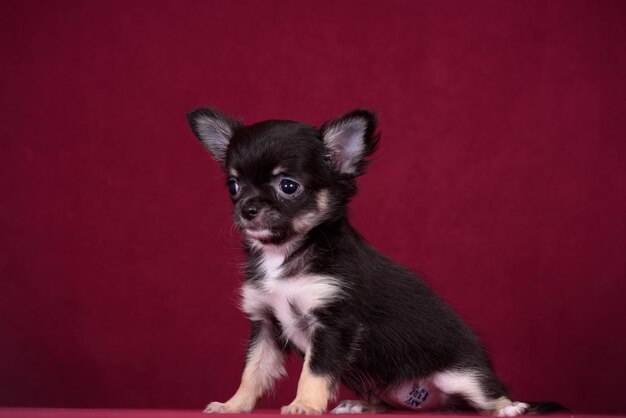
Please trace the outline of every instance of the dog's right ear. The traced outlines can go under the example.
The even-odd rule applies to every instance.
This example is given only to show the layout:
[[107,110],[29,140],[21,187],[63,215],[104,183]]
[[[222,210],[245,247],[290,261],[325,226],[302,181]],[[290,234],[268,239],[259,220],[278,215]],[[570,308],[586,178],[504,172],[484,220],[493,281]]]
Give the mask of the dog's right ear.
[[187,118],[193,132],[207,150],[209,150],[216,160],[223,164],[226,157],[227,148],[232,137],[236,130],[242,126],[240,122],[230,118],[219,111],[215,109],[205,108],[198,108],[191,112],[187,113]]

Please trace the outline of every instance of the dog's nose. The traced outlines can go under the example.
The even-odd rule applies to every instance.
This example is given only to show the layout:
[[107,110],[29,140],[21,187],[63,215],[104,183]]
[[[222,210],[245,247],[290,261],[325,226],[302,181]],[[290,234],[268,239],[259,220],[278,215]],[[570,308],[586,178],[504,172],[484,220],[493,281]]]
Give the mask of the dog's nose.
[[257,206],[253,204],[252,204],[244,206],[241,210],[242,214],[242,215],[245,219],[250,220],[252,220],[258,213],[259,212]]

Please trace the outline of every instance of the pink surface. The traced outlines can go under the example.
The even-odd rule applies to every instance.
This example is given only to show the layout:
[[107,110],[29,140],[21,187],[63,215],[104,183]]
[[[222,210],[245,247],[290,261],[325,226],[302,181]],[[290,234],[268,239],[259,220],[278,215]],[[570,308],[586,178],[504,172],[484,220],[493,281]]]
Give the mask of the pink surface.
[[[45,409],[19,408],[0,408],[0,418],[58,418],[64,417],[71,418],[107,418],[111,417],[128,418],[178,418],[203,417],[209,416],[198,411],[180,410],[130,410],[98,409]],[[377,417],[393,416],[395,418],[417,418],[480,416],[466,414],[462,415],[446,414],[407,414],[395,413],[393,414],[373,414]],[[269,410],[256,411],[251,414],[237,414],[215,415],[219,417],[236,418],[240,417],[269,418],[285,417],[277,411]],[[546,415],[546,416],[555,417],[575,417],[582,418],[601,417],[601,415],[559,414]],[[371,416],[371,414],[363,415],[364,417]],[[330,416],[338,416],[336,415],[324,414]],[[613,417],[620,417],[616,415],[610,415]]]
[[[272,118],[300,119],[314,124],[359,106],[378,110],[383,134],[380,151],[352,206],[355,224],[374,246],[395,260],[424,273],[430,284],[478,331],[515,400],[557,400],[577,412],[626,413],[624,394],[626,291],[626,3],[622,1],[330,1],[40,1],[3,1],[0,22],[0,406],[147,408],[201,408],[210,401],[226,399],[237,388],[248,326],[235,304],[241,257],[236,233],[230,230],[230,204],[220,171],[190,132],[183,113],[200,104],[214,105],[249,122]],[[276,408],[293,400],[299,365],[292,361],[289,378],[260,406]]]

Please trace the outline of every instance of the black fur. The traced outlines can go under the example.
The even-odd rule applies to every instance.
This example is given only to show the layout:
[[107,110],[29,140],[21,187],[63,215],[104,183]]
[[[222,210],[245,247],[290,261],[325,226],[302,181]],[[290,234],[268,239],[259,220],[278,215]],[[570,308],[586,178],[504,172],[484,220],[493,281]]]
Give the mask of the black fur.
[[[479,381],[485,397],[492,400],[508,396],[506,389],[493,372],[489,359],[475,335],[459,318],[448,305],[435,295],[427,285],[410,271],[386,258],[373,249],[348,222],[347,205],[356,192],[356,177],[364,173],[370,155],[376,149],[380,135],[376,132],[376,115],[366,110],[357,110],[325,123],[319,128],[297,122],[273,120],[245,126],[212,109],[199,109],[187,115],[194,133],[223,165],[228,181],[235,180],[239,188],[233,196],[235,223],[242,231],[270,231],[270,235],[243,240],[248,259],[246,266],[246,282],[252,285],[264,281],[266,272],[259,268],[266,246],[280,246],[290,242],[291,248],[282,266],[282,278],[305,273],[336,278],[344,293],[340,299],[309,312],[303,312],[292,303],[290,309],[303,333],[311,332],[309,343],[314,348],[310,364],[313,373],[332,377],[334,383],[342,382],[365,398],[382,397],[392,386],[418,378],[426,378],[440,371],[472,371]],[[255,342],[263,325],[269,328],[276,344],[283,350],[298,349],[282,336],[281,324],[269,306],[259,315],[263,318],[252,321],[251,344]],[[225,153],[199,130],[198,118],[213,118],[233,129]],[[322,214],[304,231],[296,230],[293,220],[319,210],[320,193],[326,193],[326,205]],[[299,194],[291,196],[281,193],[278,185],[281,179],[292,179],[300,185]],[[461,394],[450,394],[450,405],[469,406]],[[245,217],[250,211],[256,214],[251,220]]]
[[530,402],[530,407],[529,414],[541,414],[562,413],[566,413],[571,412],[569,409],[558,403],[549,401],[540,401],[536,402]]

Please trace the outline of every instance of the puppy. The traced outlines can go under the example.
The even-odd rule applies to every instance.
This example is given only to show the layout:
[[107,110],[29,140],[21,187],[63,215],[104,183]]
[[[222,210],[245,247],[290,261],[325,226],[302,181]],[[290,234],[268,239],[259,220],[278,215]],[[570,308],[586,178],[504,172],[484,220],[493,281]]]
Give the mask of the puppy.
[[469,409],[500,416],[516,416],[529,412],[530,404],[510,401],[505,387],[495,375],[485,351],[472,331],[426,284],[407,269],[389,260],[372,248],[351,225],[348,218],[348,203],[356,192],[356,178],[363,173],[380,137],[376,130],[376,115],[366,110],[355,110],[323,125],[319,128],[293,121],[271,120],[246,126],[214,109],[200,108],[186,115],[194,134],[220,164],[226,176],[226,184],[234,205],[234,222],[242,233],[247,257],[242,295],[242,308],[250,320],[251,329],[245,365],[239,388],[227,402],[211,402],[204,412],[241,413],[251,411],[257,402],[285,372],[284,357],[293,350],[303,357],[303,366],[294,401],[280,410],[285,414],[321,414],[342,382],[364,399],[341,402],[332,413],[360,413],[381,411],[391,407],[413,410],[452,409]]

